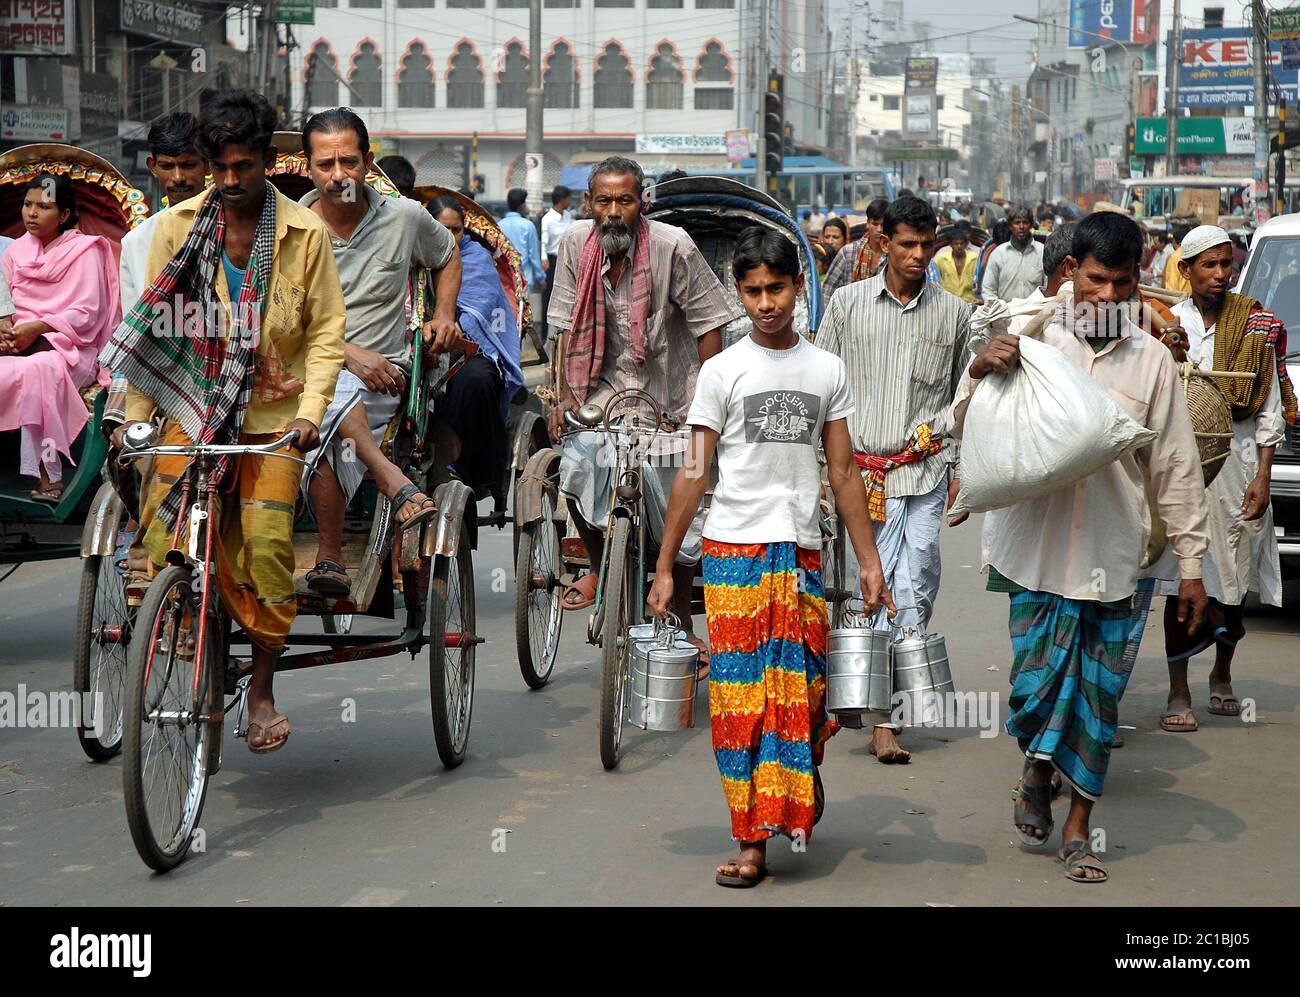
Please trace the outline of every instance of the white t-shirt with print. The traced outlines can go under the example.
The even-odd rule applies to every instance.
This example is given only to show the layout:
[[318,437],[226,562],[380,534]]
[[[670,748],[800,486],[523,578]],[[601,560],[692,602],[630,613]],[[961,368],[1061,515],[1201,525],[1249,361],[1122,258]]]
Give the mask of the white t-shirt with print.
[[729,543],[793,542],[804,548],[821,549],[821,535],[817,519],[820,479],[817,450],[825,422],[848,418],[854,408],[843,361],[802,338],[786,350],[766,350],[748,336],[702,364],[687,423],[716,430],[720,435],[717,449],[719,477],[702,533],[706,538]]

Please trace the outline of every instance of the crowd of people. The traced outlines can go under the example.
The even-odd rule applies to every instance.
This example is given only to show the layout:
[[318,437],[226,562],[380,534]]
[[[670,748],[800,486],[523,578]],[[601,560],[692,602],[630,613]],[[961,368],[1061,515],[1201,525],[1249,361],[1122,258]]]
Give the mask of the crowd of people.
[[[1119,212],[1095,211],[1076,223],[1013,207],[978,249],[966,218],[941,222],[930,202],[907,193],[870,203],[856,239],[843,219],[825,219],[813,252],[822,273],[805,273],[795,243],[775,228],[751,227],[736,240],[727,288],[683,229],[646,217],[648,182],[636,161],[613,155],[591,168],[582,219],[573,219],[573,191],[557,186],[539,230],[526,216],[526,193],[513,189],[500,227],[520,250],[529,284],[544,292],[557,378],[549,428],[561,452],[559,488],[593,569],[564,590],[563,609],[582,612],[594,603],[613,479],[596,433],[567,431],[565,415],[634,386],[650,392],[686,441],[680,466],[646,466],[646,493],[662,503],[647,515],[658,558],[647,606],[656,615],[676,614],[705,664],[714,750],[738,854],[714,872],[719,885],[748,888],[764,880],[771,836],[809,839],[826,806],[819,765],[839,723],[826,710],[828,621],[821,558],[821,460],[848,539],[848,575],[873,624],[929,625],[941,592],[941,533],[960,526],[961,448],[970,403],[986,377],[1010,375],[1020,362],[1020,334],[1054,346],[1155,439],[1080,480],[986,515],[981,545],[988,590],[1007,595],[1012,662],[1006,728],[1024,754],[1011,822],[1025,848],[1045,849],[1053,832],[1052,797],[1070,791],[1058,856],[1072,882],[1108,879],[1089,827],[1119,737],[1119,707],[1154,596],[1161,595],[1170,685],[1162,729],[1180,734],[1197,729],[1186,661],[1213,648],[1208,711],[1239,715],[1231,668],[1248,591],[1277,603],[1281,590],[1267,492],[1272,453],[1297,405],[1284,365],[1285,327],[1257,302],[1228,292],[1235,257],[1229,234],[1211,225],[1184,232],[1165,260],[1190,291],[1153,331],[1139,287],[1144,272],[1161,265],[1136,222]],[[310,469],[256,454],[217,466],[222,495],[216,578],[224,603],[253,641],[248,747],[259,754],[282,748],[292,729],[274,702],[272,676],[296,612],[292,535],[295,505],[306,501],[319,524],[319,550],[305,584],[322,595],[347,596],[352,585],[339,545],[347,502],[368,473],[406,530],[435,514],[434,503],[378,446],[411,377],[413,351],[447,352],[467,337],[479,347],[438,405],[466,446],[455,470],[484,498],[501,485],[505,407],[521,386],[520,335],[488,252],[468,235],[461,201],[382,197],[365,182],[374,159],[364,121],[345,107],[314,114],[301,133],[313,189],[296,202],[272,186],[274,113],[264,97],[244,90],[208,94],[198,115],[171,114],[151,128],[149,164],[167,204],[122,243],[120,267],[105,240],[78,232],[75,194],[67,181],[39,176],[25,192],[24,235],[6,250],[0,282],[0,429],[22,431],[22,468],[40,501],[58,501],[60,457],[87,422],[81,391],[96,380],[109,389],[104,426],[117,447],[129,422],[161,420],[163,442],[282,440]],[[160,456],[149,471],[127,572],[127,594],[138,596],[174,542],[184,458]],[[1234,447],[1208,490],[1175,363],[1248,374],[1224,389],[1233,417]],[[912,762],[897,715],[868,714],[871,753],[885,765]],[[795,308],[807,281],[821,279],[828,307],[811,339],[795,332]],[[412,342],[408,275],[427,270],[432,306]],[[707,634],[694,632],[689,593],[695,572],[703,572]],[[388,160],[384,170],[408,196],[416,178],[405,161]],[[744,315],[753,331],[723,350],[723,328]],[[718,480],[706,513],[701,509],[715,458]]]

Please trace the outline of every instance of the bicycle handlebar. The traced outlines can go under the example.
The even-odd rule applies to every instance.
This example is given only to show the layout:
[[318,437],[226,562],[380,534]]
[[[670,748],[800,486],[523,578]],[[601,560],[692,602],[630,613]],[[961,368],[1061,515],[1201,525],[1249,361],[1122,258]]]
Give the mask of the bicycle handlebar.
[[243,444],[226,445],[206,444],[172,445],[151,446],[135,449],[124,449],[119,458],[123,461],[138,459],[149,456],[177,455],[182,456],[204,456],[243,455],[258,454],[292,460],[305,464],[305,459],[288,454],[277,453],[281,449],[298,438],[298,431],[292,430],[277,440],[270,443],[257,445]]

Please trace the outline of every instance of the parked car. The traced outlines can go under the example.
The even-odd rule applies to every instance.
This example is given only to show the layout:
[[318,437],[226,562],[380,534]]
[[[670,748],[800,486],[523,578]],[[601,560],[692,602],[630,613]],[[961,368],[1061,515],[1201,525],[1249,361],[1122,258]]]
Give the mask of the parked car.
[[[1270,219],[1256,231],[1237,291],[1255,298],[1285,322],[1288,330],[1287,364],[1293,384],[1300,384],[1300,214],[1285,214]],[[1284,440],[1275,450],[1270,489],[1284,581],[1300,578],[1300,426],[1287,426]]]

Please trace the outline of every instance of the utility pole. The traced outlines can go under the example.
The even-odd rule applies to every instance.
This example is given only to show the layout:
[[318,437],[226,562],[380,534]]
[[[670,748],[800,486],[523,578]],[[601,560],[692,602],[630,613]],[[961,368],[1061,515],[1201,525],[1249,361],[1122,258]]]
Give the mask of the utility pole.
[[[769,29],[769,0],[759,0],[760,12],[758,71],[755,75],[758,83],[758,94],[756,104],[757,133],[755,187],[765,192],[769,189],[766,167],[766,148],[765,131],[766,97],[770,67],[768,43]],[[537,4],[541,0],[531,0]]]
[[1178,101],[1179,79],[1182,61],[1181,18],[1181,0],[1174,0],[1173,9],[1172,40],[1172,52],[1166,53],[1166,61],[1169,74],[1169,84],[1167,106],[1167,131],[1166,174],[1172,176],[1177,172],[1177,161]]
[[1254,150],[1253,179],[1256,185],[1255,210],[1257,223],[1269,215],[1267,187],[1259,188],[1267,180],[1269,145],[1269,126],[1267,80],[1268,66],[1268,32],[1267,17],[1262,0],[1252,0],[1252,57],[1254,76]]
[[527,93],[526,146],[525,158],[526,168],[526,187],[533,216],[539,219],[543,211],[543,181],[544,177],[543,140],[544,94],[542,83],[541,0],[529,0],[529,42],[530,54],[529,65],[530,79]]

